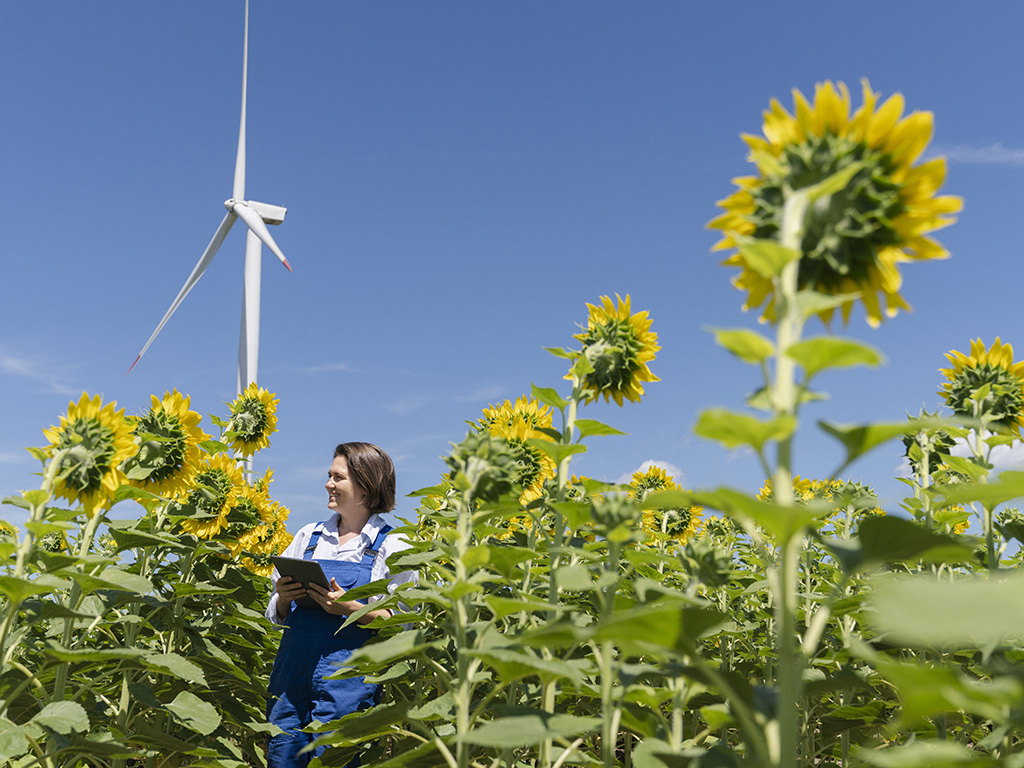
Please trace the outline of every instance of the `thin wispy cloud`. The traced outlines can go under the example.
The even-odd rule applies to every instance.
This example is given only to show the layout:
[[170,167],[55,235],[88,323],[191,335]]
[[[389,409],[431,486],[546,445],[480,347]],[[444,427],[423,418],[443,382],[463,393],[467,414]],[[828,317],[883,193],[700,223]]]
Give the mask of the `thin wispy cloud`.
[[945,146],[935,146],[929,154],[947,157],[947,161],[952,163],[973,164],[989,164],[1011,166],[1024,166],[1024,149],[1016,149],[1005,146],[1000,142],[986,146],[957,145]]
[[408,395],[383,405],[384,409],[397,415],[407,415],[421,409],[435,400],[435,398],[429,395]]
[[506,387],[498,385],[489,385],[463,394],[457,395],[453,398],[455,403],[462,403],[493,402],[501,398],[503,394],[507,391]]
[[69,383],[70,375],[68,369],[40,359],[14,355],[0,350],[0,374],[22,378],[38,382],[47,390],[58,394],[71,395],[76,394],[76,389]]

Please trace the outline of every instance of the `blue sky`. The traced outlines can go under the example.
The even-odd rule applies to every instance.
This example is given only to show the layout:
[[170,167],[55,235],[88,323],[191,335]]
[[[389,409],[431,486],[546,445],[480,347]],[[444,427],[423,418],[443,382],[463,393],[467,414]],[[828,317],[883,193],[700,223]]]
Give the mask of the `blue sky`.
[[[740,406],[758,376],[714,345],[708,327],[754,327],[705,227],[736,176],[750,173],[740,132],[757,133],[771,96],[791,107],[791,87],[810,94],[819,80],[845,80],[858,101],[863,76],[885,97],[900,90],[910,108],[935,112],[936,134],[929,152],[950,159],[944,192],[965,198],[959,222],[938,235],[954,256],[946,261],[905,266],[903,295],[915,309],[872,331],[857,310],[847,332],[880,348],[888,360],[882,368],[826,374],[818,384],[832,399],[807,409],[795,451],[801,476],[827,477],[841,457],[814,421],[889,420],[937,407],[943,352],[1000,336],[1024,354],[1015,265],[1024,156],[1017,39],[1024,11],[1019,4],[890,3],[474,2],[251,2],[247,197],[288,207],[287,220],[272,232],[294,269],[290,274],[264,252],[260,383],[281,397],[279,432],[255,466],[275,468],[274,496],[292,509],[293,528],[325,516],[324,476],[336,442],[375,441],[395,456],[401,494],[438,481],[442,455],[488,404],[561,382],[564,365],[541,348],[568,345],[590,302],[617,291],[650,312],[663,349],[651,367],[660,378],[641,405],[590,405],[584,415],[611,423],[630,436],[594,439],[573,470],[613,482],[653,460],[671,469],[687,487],[761,487],[757,461],[694,438],[691,430],[702,408]],[[66,3],[44,0],[0,8],[0,201],[4,279],[0,323],[0,492],[37,486],[26,446],[44,444],[43,433],[84,390],[139,413],[153,395],[177,387],[201,414],[223,414],[234,393],[244,237],[236,225],[212,266],[129,377],[125,373],[213,235],[231,191],[241,90],[242,0]],[[905,490],[895,479],[901,451],[894,445],[853,466],[847,475],[875,487],[892,510]],[[402,497],[397,513],[411,516],[416,504]]]

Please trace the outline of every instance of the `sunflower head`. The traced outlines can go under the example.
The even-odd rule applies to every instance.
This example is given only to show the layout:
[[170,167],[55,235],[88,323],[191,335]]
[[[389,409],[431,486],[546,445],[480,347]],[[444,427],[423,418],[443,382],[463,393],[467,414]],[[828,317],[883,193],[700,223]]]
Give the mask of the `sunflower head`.
[[189,409],[190,399],[174,390],[160,398],[151,395],[151,406],[148,411],[132,420],[132,429],[137,449],[122,467],[132,485],[159,494],[173,495],[186,486],[196,470],[200,457],[199,443],[210,438],[199,426],[201,415]]
[[492,437],[488,431],[474,430],[469,432],[461,443],[455,445],[445,460],[451,471],[448,480],[456,490],[478,500],[495,501],[502,495],[510,491],[523,472],[519,453],[508,440]]
[[181,521],[181,526],[185,531],[201,539],[214,538],[228,523],[228,513],[235,505],[240,492],[245,486],[241,469],[235,460],[223,452],[203,458],[199,465],[190,490],[183,500],[173,505],[178,513],[194,515]]
[[989,348],[979,339],[972,341],[969,356],[954,350],[945,355],[953,367],[939,370],[947,377],[939,394],[957,415],[984,419],[992,429],[1019,436],[1024,420],[1024,361],[1014,362],[1012,345],[1001,343],[998,336]]
[[704,530],[703,507],[699,505],[690,505],[679,509],[657,510],[644,510],[641,522],[641,528],[654,539],[662,538],[683,544],[697,536]]
[[252,383],[230,404],[231,416],[227,424],[227,431],[225,436],[233,449],[242,456],[247,458],[271,444],[269,438],[277,429],[277,417],[276,413],[278,400],[274,394]]
[[102,404],[100,396],[90,397],[84,392],[78,403],[70,402],[67,414],[61,417],[60,424],[44,430],[44,434],[50,442],[45,451],[52,460],[58,462],[54,494],[71,502],[79,501],[90,518],[97,509],[108,507],[116,490],[127,480],[120,468],[123,461],[131,455],[134,449],[130,427],[124,416],[123,410],[115,410],[116,403]]
[[552,442],[552,436],[545,431],[552,428],[552,416],[550,408],[531,397],[521,396],[513,403],[507,400],[499,405],[491,405],[483,410],[483,417],[477,423],[478,428],[491,436],[505,441],[516,456],[520,469],[517,481],[524,489],[519,502],[526,504],[541,496],[544,482],[555,475],[557,468],[553,460],[547,454],[528,442],[531,438]]
[[651,491],[668,490],[679,490],[680,486],[675,482],[673,477],[660,467],[652,464],[647,470],[638,471],[633,474],[629,484],[630,494],[642,501]]
[[[903,436],[902,441],[905,447],[904,455],[916,475],[923,476],[925,471],[924,456],[928,456],[927,471],[929,475],[934,476],[944,468],[944,459],[951,451],[955,444],[954,438],[949,433],[942,429],[934,427],[920,430]],[[936,417],[938,414],[931,414],[923,409],[919,418],[923,420]]]
[[592,370],[583,375],[583,385],[589,390],[588,401],[593,401],[602,395],[608,403],[613,399],[620,407],[625,399],[638,403],[644,393],[643,383],[661,380],[649,370],[648,366],[661,348],[657,344],[657,334],[649,330],[652,322],[645,311],[631,314],[629,294],[623,299],[616,293],[616,304],[607,296],[602,297],[600,307],[588,303],[589,315],[587,326],[573,337],[583,343],[582,354]]
[[[851,99],[845,84],[817,84],[813,105],[797,90],[793,91],[795,109],[792,115],[774,99],[764,115],[763,136],[744,135],[759,175],[734,180],[739,190],[718,204],[727,212],[708,224],[725,235],[714,249],[735,249],[745,238],[778,239],[786,196],[845,171],[852,175],[844,189],[815,201],[804,220],[797,281],[799,289],[812,289],[824,294],[852,296],[840,303],[844,322],[848,321],[855,299],[861,299],[870,325],[909,307],[900,295],[901,279],[897,264],[904,261],[944,258],[949,254],[926,234],[952,223],[962,204],[958,198],[934,195],[945,178],[945,162],[941,158],[914,165],[932,137],[933,115],[919,111],[902,118],[904,99],[897,93],[880,105],[865,79],[862,105],[851,115]],[[748,294],[744,309],[767,303],[762,317],[775,321],[775,287],[772,280],[755,269],[738,250],[723,263],[741,269],[733,283]],[[827,323],[832,317],[832,308],[819,313]]]

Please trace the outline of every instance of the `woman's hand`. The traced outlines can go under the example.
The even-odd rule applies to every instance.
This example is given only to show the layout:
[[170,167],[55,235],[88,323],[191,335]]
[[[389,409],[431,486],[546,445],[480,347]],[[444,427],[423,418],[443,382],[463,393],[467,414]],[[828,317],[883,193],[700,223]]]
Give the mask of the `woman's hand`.
[[331,614],[347,616],[362,608],[363,604],[357,601],[346,601],[342,600],[346,590],[342,589],[333,577],[330,579],[331,589],[327,590],[318,584],[310,583],[308,593],[322,609]]
[[279,617],[286,617],[290,611],[292,602],[306,595],[307,591],[301,582],[297,582],[290,576],[283,576],[276,581],[275,590],[278,596],[277,605],[277,610]]

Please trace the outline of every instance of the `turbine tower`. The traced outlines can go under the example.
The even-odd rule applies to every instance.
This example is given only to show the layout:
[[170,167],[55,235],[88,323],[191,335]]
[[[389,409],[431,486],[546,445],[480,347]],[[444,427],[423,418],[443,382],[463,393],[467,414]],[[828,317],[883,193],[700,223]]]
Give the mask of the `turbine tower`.
[[232,197],[224,202],[227,212],[206,249],[165,315],[129,369],[129,373],[143,356],[172,315],[209,266],[236,219],[241,219],[246,225],[247,231],[242,312],[239,345],[237,390],[240,394],[251,383],[256,382],[259,352],[259,327],[261,280],[261,248],[264,243],[290,272],[291,266],[267,229],[267,224],[276,225],[283,221],[286,208],[245,199],[247,61],[249,4],[246,0],[245,11],[241,116]]

